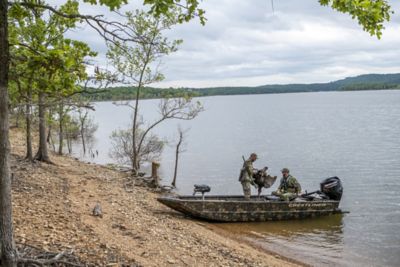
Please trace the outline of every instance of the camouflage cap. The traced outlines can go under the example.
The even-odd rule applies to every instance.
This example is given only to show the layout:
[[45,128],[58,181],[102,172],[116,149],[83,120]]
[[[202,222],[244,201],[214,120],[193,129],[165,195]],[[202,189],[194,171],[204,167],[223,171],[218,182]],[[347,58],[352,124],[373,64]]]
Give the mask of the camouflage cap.
[[283,168],[281,171],[281,172],[285,172],[289,173],[291,171],[287,168]]

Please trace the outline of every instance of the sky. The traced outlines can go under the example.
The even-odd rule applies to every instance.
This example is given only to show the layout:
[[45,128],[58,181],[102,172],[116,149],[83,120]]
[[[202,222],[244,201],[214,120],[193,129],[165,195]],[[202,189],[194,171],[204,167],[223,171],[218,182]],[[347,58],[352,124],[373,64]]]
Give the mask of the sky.
[[[400,2],[396,0],[389,1],[395,13],[390,22],[386,24],[381,41],[363,31],[360,25],[348,15],[337,12],[328,7],[321,7],[316,0],[274,0],[273,7],[270,0],[203,0],[200,7],[206,11],[207,22],[205,26],[201,25],[198,19],[175,27],[165,34],[171,39],[183,39],[183,43],[175,53],[163,58],[161,70],[166,77],[164,81],[152,85],[156,87],[193,87],[198,88],[220,86],[254,86],[270,84],[329,82],[351,76],[372,73],[400,73]],[[69,33],[69,37],[87,42],[99,54],[95,61],[97,65],[109,68],[105,55],[107,47],[97,33],[88,26],[83,26]],[[101,14],[110,18],[116,16],[104,8],[82,4],[80,9],[82,14]],[[139,8],[141,1],[133,0],[123,10]],[[62,4],[62,0],[53,0]]]

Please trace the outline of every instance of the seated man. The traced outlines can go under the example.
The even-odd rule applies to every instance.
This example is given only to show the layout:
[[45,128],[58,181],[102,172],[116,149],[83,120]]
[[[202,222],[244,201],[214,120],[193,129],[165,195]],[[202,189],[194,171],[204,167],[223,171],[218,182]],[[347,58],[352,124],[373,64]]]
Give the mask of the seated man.
[[297,196],[301,191],[301,187],[296,178],[289,174],[289,169],[287,168],[283,168],[282,171],[282,176],[283,176],[280,182],[280,184],[277,191],[272,192],[273,195],[279,196],[282,200],[287,201],[295,199]]

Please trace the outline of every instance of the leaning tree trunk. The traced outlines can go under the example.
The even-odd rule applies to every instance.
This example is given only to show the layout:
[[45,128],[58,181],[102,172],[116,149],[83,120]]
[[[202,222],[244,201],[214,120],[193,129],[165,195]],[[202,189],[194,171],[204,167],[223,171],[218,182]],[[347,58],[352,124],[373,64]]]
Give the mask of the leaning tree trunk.
[[45,105],[44,100],[45,102],[45,96],[43,92],[39,92],[39,103],[38,107],[39,111],[39,148],[36,154],[35,159],[39,161],[50,163],[51,163],[48,153],[46,138],[46,121],[45,114],[46,110],[45,109]]
[[178,168],[178,164],[180,148],[181,145],[183,140],[183,133],[180,129],[179,134],[179,140],[176,147],[175,160],[174,174],[172,183],[170,184],[174,187],[176,187],[176,181]]
[[10,149],[9,138],[9,118],[8,95],[8,79],[9,57],[7,11],[8,5],[7,0],[0,0],[0,84],[0,240],[1,266],[13,267],[17,265],[17,256],[13,239],[12,211],[11,182],[9,160]]
[[177,173],[178,167],[179,153],[179,149],[177,146],[176,151],[175,160],[175,164],[174,171],[173,180],[171,184],[174,187],[176,187],[176,183]]

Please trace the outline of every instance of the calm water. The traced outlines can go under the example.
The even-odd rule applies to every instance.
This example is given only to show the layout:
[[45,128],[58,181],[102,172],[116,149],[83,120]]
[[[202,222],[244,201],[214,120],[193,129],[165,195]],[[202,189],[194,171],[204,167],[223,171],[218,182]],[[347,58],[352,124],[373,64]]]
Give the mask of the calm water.
[[[182,154],[178,181],[179,193],[192,193],[193,183],[203,183],[211,185],[213,194],[241,194],[241,187],[237,179],[243,155],[247,157],[253,151],[260,155],[255,167],[269,166],[271,174],[278,175],[282,167],[289,167],[292,174],[298,178],[304,190],[316,190],[324,177],[337,176],[342,179],[345,191],[340,208],[351,212],[343,216],[333,216],[314,220],[241,224],[218,224],[223,228],[237,232],[270,250],[276,251],[314,265],[367,266],[400,266],[400,91],[365,91],[361,92],[342,92],[231,96],[201,98],[206,110],[196,119],[188,122],[176,121],[164,124],[156,132],[170,142],[163,155],[161,169],[164,178],[163,182],[169,184],[172,177],[177,127],[190,128],[186,141],[186,152]],[[110,144],[109,136],[114,129],[128,127],[132,111],[127,107],[116,106],[109,102],[96,103],[95,121],[100,125],[92,148],[100,153],[93,161],[100,163],[114,162],[108,155]],[[142,101],[142,112],[147,120],[156,119],[157,100]],[[267,193],[277,188],[277,184],[263,192]]]

